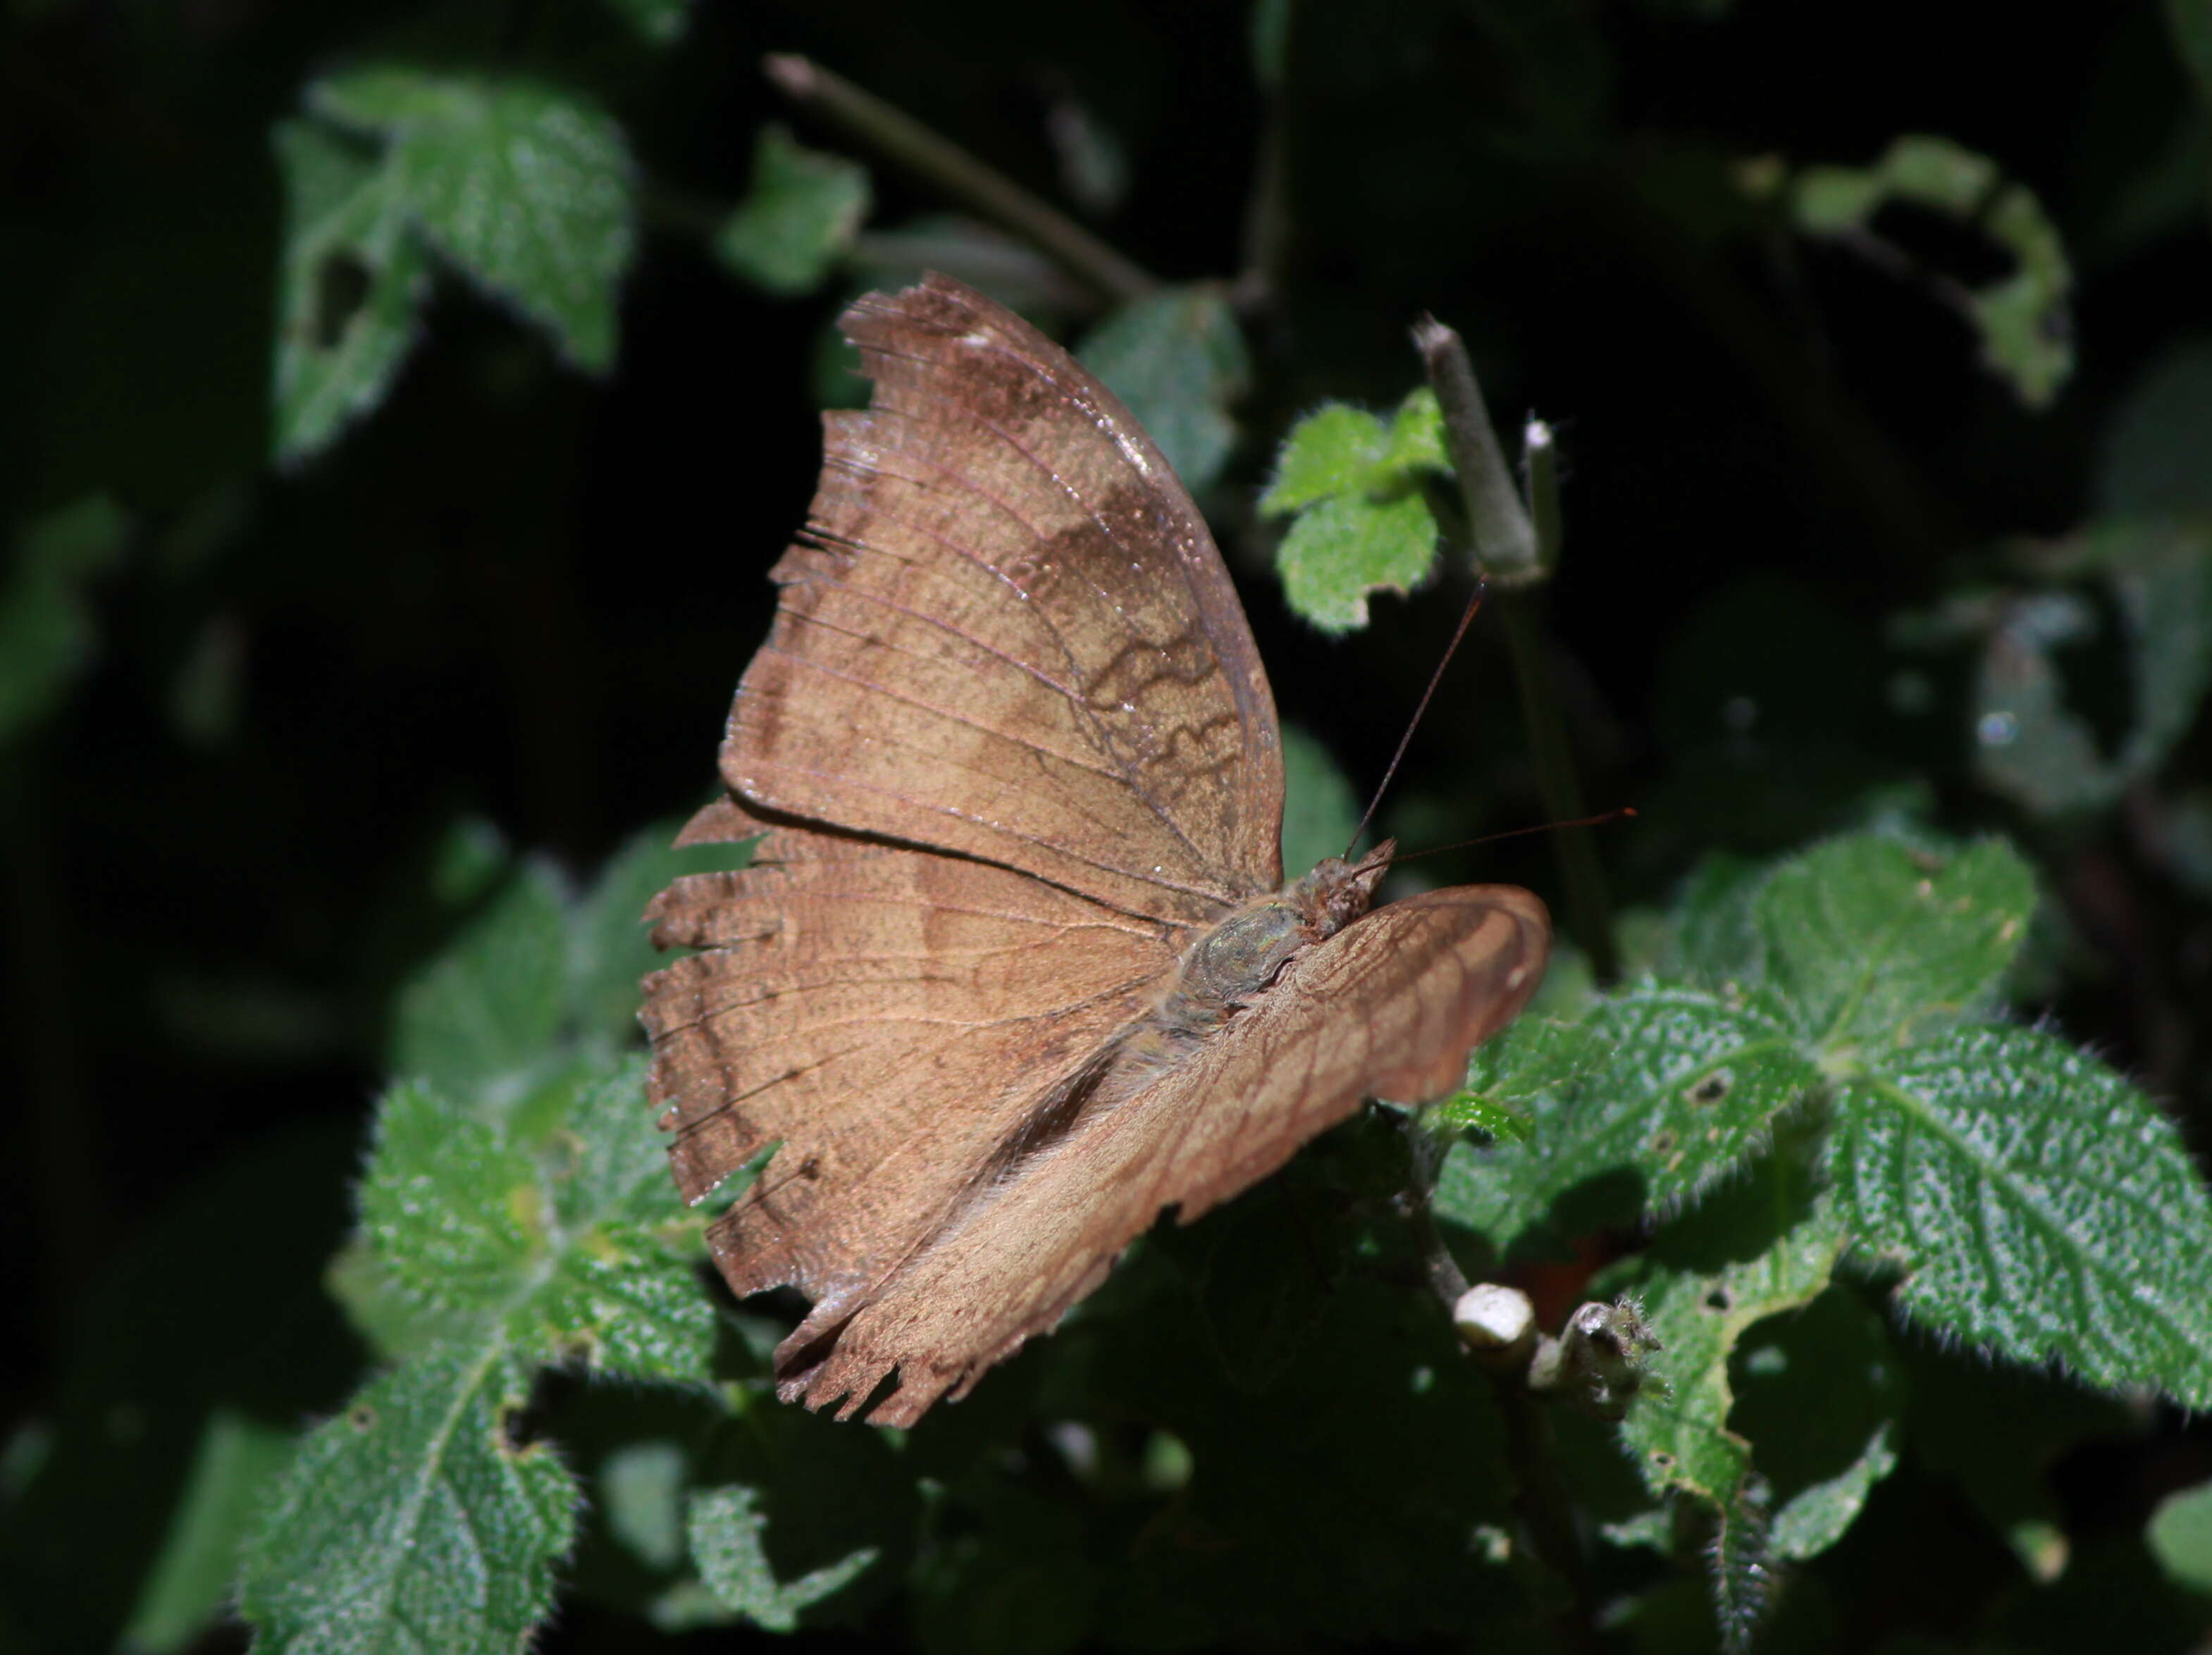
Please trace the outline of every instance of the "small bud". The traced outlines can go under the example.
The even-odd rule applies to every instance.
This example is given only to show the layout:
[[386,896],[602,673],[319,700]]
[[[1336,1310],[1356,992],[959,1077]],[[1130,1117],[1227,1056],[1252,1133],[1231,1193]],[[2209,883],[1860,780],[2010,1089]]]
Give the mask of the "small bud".
[[1551,1392],[1600,1418],[1620,1419],[1649,1377],[1649,1355],[1664,1347],[1644,1319],[1641,1306],[1626,1295],[1613,1304],[1587,1301],[1571,1314],[1559,1340],[1543,1339],[1530,1366],[1529,1384],[1533,1391]]
[[1516,1288],[1499,1283],[1480,1283],[1470,1288],[1456,1302],[1453,1313],[1454,1325],[1472,1352],[1487,1364],[1504,1366],[1524,1355],[1535,1330],[1534,1306],[1527,1295]]

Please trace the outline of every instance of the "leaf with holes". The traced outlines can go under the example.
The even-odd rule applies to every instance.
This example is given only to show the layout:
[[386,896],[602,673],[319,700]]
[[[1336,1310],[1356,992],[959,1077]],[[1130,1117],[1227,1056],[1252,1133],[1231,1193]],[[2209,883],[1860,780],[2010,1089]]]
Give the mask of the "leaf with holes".
[[1739,1340],[1733,1359],[1736,1397],[1728,1423],[1752,1443],[1758,1470],[1772,1488],[1771,1545],[1776,1555],[1795,1561],[1813,1556],[1838,1541],[1863,1508],[1873,1485],[1894,1469],[1905,1393],[1901,1371],[1882,1322],[1851,1290],[1832,1286],[1802,1310],[1757,1324]]
[[1728,1648],[1746,1649],[1764,1603],[1771,1540],[1764,1483],[1754,1476],[1752,1443],[1729,1426],[1734,1397],[1729,1361],[1745,1331],[1766,1318],[1809,1304],[1826,1288],[1846,1240],[1832,1207],[1823,1201],[1760,1254],[1714,1269],[1659,1270],[1643,1282],[1644,1319],[1664,1343],[1653,1365],[1668,1384],[1660,1394],[1648,1388],[1623,1423],[1623,1439],[1652,1494],[1688,1494],[1707,1507],[1716,1525],[1711,1553],[1717,1616]]
[[1422,493],[1423,478],[1448,472],[1434,394],[1424,389],[1412,393],[1388,425],[1373,415],[1342,403],[1330,403],[1300,421],[1285,441],[1273,482],[1259,504],[1265,515],[1297,514],[1276,556],[1292,609],[1324,631],[1355,630],[1367,624],[1367,596],[1378,590],[1407,592],[1425,579],[1435,556],[1438,530]]
[[2057,1361],[2088,1384],[2108,1387],[2155,1385],[2193,1409],[2212,1408],[2212,1302],[2204,1291],[2203,1261],[2212,1257],[2212,1204],[2174,1126],[2142,1094],[2093,1058],[2036,1030],[1987,1026],[1965,1028],[1884,1058],[1839,1088],[1831,1162],[1836,1190],[1857,1248],[1904,1270],[1897,1297],[1909,1313],[2026,1364]]
[[1697,991],[1646,986],[1600,1003],[1582,1024],[1563,1025],[1523,1021],[1477,1054],[1470,1088],[1496,1105],[1523,1106],[1535,1117],[1527,1142],[1454,1149],[1437,1189],[1438,1211],[1506,1245],[1569,1190],[1610,1173],[1633,1175],[1645,1208],[1669,1206],[1695,1197],[1762,1147],[1773,1118],[1819,1086],[1820,1073],[1801,1052],[1784,1015],[1765,997],[1731,999]]
[[272,136],[287,196],[278,281],[278,318],[273,358],[273,453],[279,462],[298,461],[326,446],[345,425],[380,403],[420,334],[420,311],[430,285],[429,258],[412,228],[406,203],[392,170],[354,142],[309,123],[279,122]]
[[596,372],[611,367],[616,349],[617,290],[635,252],[634,186],[628,149],[619,125],[588,100],[532,82],[437,75],[410,68],[360,70],[319,82],[308,90],[309,108],[335,124],[388,141],[380,167],[414,225],[459,271],[544,328],[576,365]]
[[1919,260],[1878,237],[1875,215],[1892,202],[1943,215],[1986,237],[2013,259],[2011,272],[1969,288],[1937,272],[1929,289],[1951,296],[1981,336],[1984,365],[2008,382],[2023,402],[2039,407],[2050,402],[2071,373],[2070,266],[2057,228],[2031,191],[2004,177],[1993,161],[1944,138],[1921,134],[1898,137],[1870,168],[1808,167],[1794,181],[1789,204],[1802,232],[1871,250],[1881,266],[1919,273]]
[[688,1530],[691,1554],[703,1583],[722,1604],[769,1632],[787,1633],[798,1629],[799,1612],[810,1604],[830,1597],[866,1569],[879,1555],[874,1547],[863,1548],[835,1562],[811,1571],[789,1582],[778,1580],[763,1543],[767,1521],[755,1491],[740,1484],[694,1494],[689,1503]]
[[577,1488],[570,1472],[545,1445],[516,1446],[509,1432],[529,1393],[526,1370],[494,1348],[483,1353],[452,1352],[413,1361],[366,1386],[347,1409],[308,1435],[243,1552],[239,1610],[256,1632],[256,1649],[373,1655],[432,1649],[452,1655],[512,1655],[552,1608],[554,1567],[573,1543]]

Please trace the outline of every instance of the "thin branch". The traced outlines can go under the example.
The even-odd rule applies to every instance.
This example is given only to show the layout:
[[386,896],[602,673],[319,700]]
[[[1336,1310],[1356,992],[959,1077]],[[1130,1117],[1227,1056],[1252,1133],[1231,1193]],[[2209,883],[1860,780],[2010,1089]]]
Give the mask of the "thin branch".
[[[1528,1389],[1525,1363],[1486,1369],[1501,1416],[1507,1452],[1518,1492],[1516,1505],[1531,1547],[1538,1559],[1567,1584],[1574,1601],[1571,1611],[1562,1613],[1556,1624],[1564,1649],[1580,1652],[1595,1648],[1587,1561],[1559,1466],[1549,1421]],[[1397,1203],[1423,1256],[1425,1276],[1450,1317],[1470,1286],[1436,1222],[1430,1203],[1435,1176],[1448,1146],[1413,1115],[1397,1119],[1408,1161],[1407,1184]]]
[[1033,243],[1108,302],[1122,303],[1143,297],[1158,286],[1157,278],[1069,218],[987,164],[899,110],[801,55],[770,54],[763,64],[768,76],[793,101],[812,111],[954,203]]
[[[1519,691],[1524,728],[1545,809],[1561,824],[1585,817],[1587,811],[1553,681],[1534,583],[1545,579],[1555,562],[1561,533],[1556,470],[1548,427],[1533,421],[1528,432],[1531,500],[1525,506],[1503,458],[1468,354],[1455,330],[1425,316],[1413,330],[1442,413],[1446,444],[1464,502],[1478,573],[1499,585],[1498,608]],[[1571,930],[1588,952],[1598,982],[1611,983],[1620,973],[1607,891],[1589,828],[1561,827],[1553,840]]]
[[1479,573],[1504,591],[1541,578],[1535,536],[1495,435],[1468,354],[1455,330],[1426,315],[1415,324],[1413,335],[1442,413],[1446,443],[1467,511]]

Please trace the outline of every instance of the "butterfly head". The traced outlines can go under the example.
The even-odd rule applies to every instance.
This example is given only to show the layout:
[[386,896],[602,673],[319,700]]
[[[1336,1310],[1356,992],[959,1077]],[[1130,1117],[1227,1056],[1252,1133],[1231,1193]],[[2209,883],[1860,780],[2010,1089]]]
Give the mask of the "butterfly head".
[[1354,862],[1335,858],[1324,858],[1308,876],[1293,882],[1289,891],[1304,917],[1311,938],[1317,941],[1336,934],[1371,907],[1375,892],[1395,853],[1395,841],[1385,840]]

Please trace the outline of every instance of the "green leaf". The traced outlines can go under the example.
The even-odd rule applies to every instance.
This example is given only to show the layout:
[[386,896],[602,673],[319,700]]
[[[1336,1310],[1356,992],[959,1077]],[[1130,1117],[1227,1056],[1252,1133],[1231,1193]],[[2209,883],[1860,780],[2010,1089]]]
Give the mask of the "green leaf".
[[245,1552],[239,1610],[256,1630],[256,1649],[370,1655],[434,1650],[450,1655],[513,1655],[553,1606],[553,1567],[572,1544],[577,1490],[570,1473],[546,1445],[516,1446],[508,1434],[530,1390],[524,1369],[496,1353],[446,1354],[415,1361],[366,1386],[345,1411],[308,1434]]
[[2146,1531],[2146,1541],[2168,1579],[2198,1593],[2212,1597],[2212,1481],[2166,1496],[2154,1511]]
[[428,1313],[433,1331],[447,1339],[496,1331],[514,1351],[543,1361],[578,1358],[592,1368],[661,1379],[704,1379],[715,1333],[711,1305],[682,1264],[698,1252],[697,1226],[677,1201],[642,1095],[641,1060],[580,1090],[540,1146],[516,1143],[502,1128],[472,1118],[420,1085],[401,1085],[386,1097],[360,1201],[363,1229],[382,1280]]
[[1447,475],[1450,470],[1440,406],[1433,391],[1424,385],[1409,393],[1393,417],[1381,464],[1390,471],[1402,474],[1420,471]]
[[306,122],[279,122],[272,137],[285,187],[286,209],[278,279],[278,316],[273,361],[272,453],[279,463],[299,461],[328,446],[347,423],[380,404],[420,333],[420,309],[431,285],[428,258],[413,228],[398,176],[389,165],[362,153],[358,145]]
[[683,35],[690,20],[692,0],[606,0],[615,11],[625,19],[643,39],[654,45],[671,45]]
[[2108,760],[2087,720],[2069,706],[2058,657],[2068,646],[2087,640],[2096,627],[2090,606],[2075,591],[2034,591],[2014,597],[1998,606],[1978,667],[1972,709],[1977,771],[1989,785],[2039,814],[2093,810],[2109,805],[2130,785],[2154,771],[2191,727],[2212,680],[2212,531],[2199,523],[2112,524],[2084,538],[2073,559],[2080,568],[2102,577],[2120,616],[2132,688],[2130,724],[2118,752]]
[[1389,451],[1389,437],[1380,420],[1364,410],[1343,403],[1330,403],[1299,421],[1285,440],[1278,458],[1274,476],[1258,503],[1263,514],[1280,514],[1302,509],[1330,497],[1365,488],[1376,467]]
[[1426,473],[1448,474],[1449,466],[1444,446],[1441,411],[1432,391],[1423,386],[1408,394],[1387,427],[1376,415],[1343,403],[1329,403],[1299,421],[1284,441],[1272,482],[1258,504],[1263,514],[1279,515],[1303,509],[1330,497],[1355,493],[1401,491]]
[[1405,594],[1425,579],[1435,561],[1437,527],[1421,494],[1412,491],[1380,502],[1362,494],[1339,495],[1302,512],[1278,549],[1278,567],[1291,609],[1322,631],[1336,633],[1361,629],[1368,623],[1367,596],[1381,589]]
[[2212,1306],[2203,1290],[2203,1260],[2212,1256],[2212,1205],[2173,1125],[2136,1090],[2094,1059],[2037,1030],[1990,1026],[1960,1028],[1886,1057],[1838,1088],[1832,1173],[1857,1248],[1904,1270],[1899,1300],[1912,1315],[2022,1362],[2058,1361],[2086,1382],[2105,1387],[2156,1385],[2193,1408],[2212,1407]]
[[122,1635],[121,1646],[139,1655],[165,1655],[191,1646],[225,1606],[237,1573],[239,1547],[254,1513],[265,1502],[269,1488],[292,1458],[295,1445],[291,1433],[267,1427],[231,1409],[219,1408],[208,1418],[182,1494],[171,1515],[167,1531]]
[[2002,840],[1984,840],[1947,856],[1872,833],[1831,841],[1778,865],[1757,894],[1754,912],[1769,963],[1769,980],[1790,999],[1797,1028],[1826,1053],[1897,1046],[1989,1003],[2025,932],[2034,906],[2033,880],[2027,865]]
[[1809,1558],[1836,1543],[1859,1513],[1873,1485],[1894,1468],[1904,1391],[1901,1372],[1883,1325],[1853,1294],[1832,1287],[1801,1311],[1757,1324],[1742,1337],[1733,1356],[1732,1381],[1736,1396],[1729,1426],[1751,1441],[1758,1469],[1772,1487],[1771,1543],[1775,1555],[1792,1560]]
[[404,1082],[385,1095],[378,1112],[374,1145],[358,1199],[363,1231],[387,1282],[411,1303],[457,1318],[484,1318],[499,1311],[526,1280],[547,1230],[538,1167],[526,1151],[507,1143],[499,1128],[471,1116],[421,1083]]
[[684,1209],[669,1177],[662,1135],[649,1130],[653,1114],[645,1103],[642,1058],[581,1092],[553,1145],[551,1269],[539,1270],[540,1284],[511,1326],[524,1347],[582,1358],[593,1368],[650,1379],[703,1382],[708,1376],[715,1327],[712,1304],[685,1264],[703,1255],[700,1219]]
[[0,746],[21,737],[50,717],[78,676],[90,665],[98,644],[85,589],[94,577],[112,566],[122,554],[130,523],[119,507],[104,494],[94,494],[44,516],[26,528],[19,537],[12,574],[0,591]]
[[1235,442],[1237,428],[1227,410],[1245,391],[1251,367],[1241,330],[1221,288],[1214,283],[1167,287],[1122,306],[1086,337],[1076,355],[1130,409],[1191,494],[1201,494],[1218,480]]
[[1644,1179],[1649,1203],[1663,1206],[1695,1197],[1760,1148],[1773,1117],[1806,1095],[1818,1083],[1818,1072],[1796,1048],[1771,1001],[1736,1000],[1688,991],[1652,987],[1632,991],[1601,1005],[1581,1028],[1610,1049],[1611,1061],[1572,1088],[1570,1106],[1576,1145],[1569,1157],[1591,1173],[1613,1165],[1632,1166]]
[[602,1464],[596,1483],[609,1532],[652,1571],[663,1574],[673,1572],[686,1556],[683,1502],[689,1467],[685,1449],[676,1441],[655,1440],[623,1445],[609,1455]]
[[1756,919],[1756,899],[1769,871],[1765,864],[1723,852],[1704,856],[1685,882],[1674,912],[1670,964],[1673,970],[1698,985],[1721,991],[1732,984],[1750,986],[1762,981],[1765,969],[1764,946]]
[[[1790,191],[1790,207],[1798,228],[1809,234],[1873,243],[1875,215],[1893,201],[1938,213],[1984,234],[2014,259],[2012,273],[1968,289],[1941,272],[1931,272],[1937,291],[1959,293],[1960,307],[1981,336],[1983,361],[2031,407],[2046,406],[2069,376],[2073,367],[2069,314],[2071,269],[2056,228],[2033,195],[2022,185],[2006,181],[1993,161],[1943,138],[1912,134],[1896,140],[1870,168],[1809,167],[1798,175]],[[1916,270],[1918,262],[1903,250],[1881,241],[1884,264]]]
[[1769,1537],[1764,1484],[1753,1476],[1752,1444],[1728,1425],[1734,1398],[1729,1361],[1745,1331],[1769,1317],[1809,1304],[1826,1288],[1846,1238],[1832,1209],[1823,1202],[1757,1257],[1710,1270],[1658,1271],[1644,1283],[1644,1319],[1665,1343],[1656,1366],[1668,1382],[1665,1395],[1648,1390],[1624,1422],[1622,1436],[1652,1493],[1689,1495],[1705,1505],[1717,1525],[1713,1551],[1716,1609],[1726,1647],[1746,1648],[1763,1603]]
[[859,1549],[839,1561],[786,1582],[777,1580],[762,1540],[768,1523],[755,1490],[739,1484],[694,1494],[687,1506],[690,1551],[704,1583],[721,1603],[769,1631],[787,1633],[797,1629],[800,1610],[839,1591],[869,1567],[879,1554],[873,1546]]
[[1524,1015],[1475,1052],[1466,1088],[1443,1106],[1452,1118],[1501,1116],[1518,1121],[1519,1129],[1490,1146],[1455,1143],[1440,1168],[1431,1199],[1437,1215],[1474,1230],[1501,1252],[1545,1219],[1553,1202],[1586,1175],[1574,1153],[1564,1099],[1569,1088],[1601,1069],[1610,1056],[1605,1041],[1583,1026]]
[[715,255],[735,273],[774,294],[793,297],[818,288],[845,253],[871,209],[872,193],[867,169],[847,159],[801,147],[780,124],[764,127],[757,142],[749,194],[714,234]]
[[450,949],[404,985],[398,997],[390,1050],[392,1068],[398,1076],[428,1080],[447,1094],[492,1115],[512,1107],[562,1058],[551,1045],[565,1015],[570,969],[562,894],[556,877],[542,864],[526,863]]
[[1420,489],[1423,476],[1446,470],[1440,416],[1431,392],[1412,392],[1388,427],[1374,415],[1341,403],[1327,404],[1294,426],[1279,456],[1275,476],[1259,504],[1263,514],[1299,513],[1278,550],[1278,567],[1292,609],[1324,631],[1352,631],[1367,624],[1366,597],[1375,590],[1409,591],[1426,577],[1435,556],[1438,530]]
[[412,221],[438,251],[477,284],[545,329],[576,365],[598,372],[611,367],[617,347],[617,292],[635,251],[634,186],[628,149],[619,125],[586,100],[530,82],[439,76],[408,68],[365,70],[318,82],[307,93],[310,108],[332,121],[391,141],[382,164]]
[[1568,1191],[1613,1173],[1633,1173],[1646,1207],[1666,1207],[1696,1197],[1761,1148],[1773,1118],[1819,1084],[1820,1074],[1797,1049],[1792,1032],[1769,1003],[1727,999],[1698,991],[1647,987],[1600,1003],[1583,1023],[1565,1026],[1524,1019],[1478,1053],[1469,1088],[1498,1108],[1532,1107],[1535,1125],[1527,1142],[1454,1149],[1437,1191],[1438,1211],[1506,1245]]
[[1280,731],[1285,785],[1281,846],[1284,873],[1289,877],[1300,877],[1323,858],[1342,856],[1358,821],[1358,805],[1351,786],[1322,743],[1304,731],[1287,724]]
[[675,846],[680,821],[655,823],[630,836],[603,867],[594,885],[576,906],[570,921],[568,996],[582,1034],[602,1048],[626,1044],[636,1035],[641,978],[667,961],[654,947],[642,914],[652,898],[676,879],[689,874],[738,870],[749,863],[753,842]]

